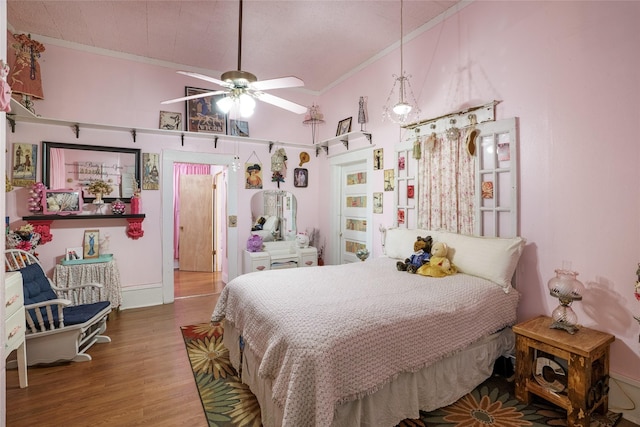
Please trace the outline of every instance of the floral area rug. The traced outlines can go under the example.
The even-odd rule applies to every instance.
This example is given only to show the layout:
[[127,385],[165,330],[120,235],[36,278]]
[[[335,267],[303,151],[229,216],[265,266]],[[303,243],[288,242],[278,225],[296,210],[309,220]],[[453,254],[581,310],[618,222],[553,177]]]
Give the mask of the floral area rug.
[[[206,417],[210,427],[261,427],[260,408],[255,397],[246,385],[242,383],[230,362],[227,350],[222,343],[223,327],[218,323],[214,325],[205,323],[180,327]],[[515,398],[514,384],[499,376],[493,376],[453,404],[431,412],[421,412],[419,419],[402,421],[397,427],[511,427],[566,426],[566,412],[541,400],[529,405],[522,404]],[[590,427],[614,427],[622,415],[610,412],[605,416],[593,415]]]

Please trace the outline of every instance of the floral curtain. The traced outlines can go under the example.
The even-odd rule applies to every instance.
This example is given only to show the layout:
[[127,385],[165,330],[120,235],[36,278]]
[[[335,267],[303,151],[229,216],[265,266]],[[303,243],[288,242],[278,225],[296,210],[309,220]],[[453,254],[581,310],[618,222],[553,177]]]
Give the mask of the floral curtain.
[[179,210],[180,190],[179,192],[180,184],[180,175],[207,175],[211,174],[211,165],[206,164],[174,163],[173,176],[173,190],[174,197],[173,201],[174,221],[174,259],[179,259],[179,234],[180,214]]
[[445,133],[436,136],[435,141],[425,142],[422,156],[419,161],[418,174],[419,201],[418,210],[418,228],[432,230],[445,230],[465,234],[473,234],[474,226],[475,160],[468,152],[465,143],[468,130],[464,130],[452,139]]

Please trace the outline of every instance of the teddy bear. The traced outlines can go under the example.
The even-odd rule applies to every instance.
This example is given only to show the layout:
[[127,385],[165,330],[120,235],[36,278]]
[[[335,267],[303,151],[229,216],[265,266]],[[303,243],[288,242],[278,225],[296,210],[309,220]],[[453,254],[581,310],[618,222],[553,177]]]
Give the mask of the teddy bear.
[[457,269],[450,261],[447,257],[448,247],[444,242],[437,242],[432,245],[430,261],[419,268],[416,273],[419,274],[432,277],[443,277],[457,273]]
[[418,236],[414,245],[414,253],[403,262],[399,260],[396,265],[398,271],[406,271],[410,273],[415,273],[423,264],[428,263],[431,255],[432,237],[428,236],[425,238]]

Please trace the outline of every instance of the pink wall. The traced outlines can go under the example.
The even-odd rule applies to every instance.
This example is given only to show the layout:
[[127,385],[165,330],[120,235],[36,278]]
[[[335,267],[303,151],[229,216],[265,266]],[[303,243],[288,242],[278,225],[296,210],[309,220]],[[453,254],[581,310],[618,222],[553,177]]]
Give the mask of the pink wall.
[[[425,119],[493,100],[502,101],[497,107],[497,118],[519,117],[520,147],[520,234],[528,240],[517,277],[522,299],[519,314],[520,320],[551,312],[558,302],[549,296],[546,286],[554,271],[568,261],[588,288],[583,301],[573,305],[583,324],[617,335],[612,348],[612,371],[638,381],[639,327],[631,315],[640,313],[640,304],[632,296],[640,254],[638,171],[640,152],[636,140],[640,93],[637,22],[640,17],[640,2],[500,2],[476,1],[405,45],[405,64]],[[159,101],[183,95],[184,86],[200,86],[198,81],[174,74],[174,69],[80,52],[50,45],[42,58],[46,100],[36,103],[38,113],[46,117],[138,127],[157,128]],[[395,51],[318,97],[327,123],[320,128],[320,140],[334,135],[336,122],[348,116],[357,117],[358,96],[368,96],[369,126],[375,145],[390,153],[403,134],[397,126],[381,122],[381,110],[399,67],[399,54]],[[145,237],[137,241],[127,240],[121,227],[114,227],[111,233],[112,251],[124,260],[121,270],[125,287],[161,282],[160,261],[160,191],[144,191]],[[35,143],[42,140],[136,147],[151,153],[169,149],[202,152],[234,153],[235,145],[221,143],[216,151],[211,142],[188,140],[183,148],[174,138],[140,135],[134,145],[127,134],[82,130],[78,141],[67,128],[20,124],[16,134],[8,134],[7,142]],[[323,153],[317,159],[310,148],[309,188],[295,189],[290,178],[282,187],[297,194],[299,227],[319,226],[328,231],[330,194],[324,190],[329,179],[329,166]],[[310,144],[310,130],[301,124],[302,118],[261,104],[250,122],[251,136]],[[66,245],[78,245],[78,229],[57,229],[55,242],[41,247],[44,260],[50,267]],[[249,203],[253,190],[239,189],[240,248],[248,236],[250,218]],[[7,194],[8,213],[14,222],[25,211],[26,190],[17,190]],[[385,214],[374,215],[373,229],[393,225],[392,194],[385,192]],[[244,144],[237,147],[243,162],[255,151],[265,166],[270,159],[266,146]],[[302,91],[291,90],[281,94],[308,106],[315,98]],[[288,149],[291,170],[297,165],[299,150]],[[374,174],[374,191],[382,191],[383,178]],[[386,155],[384,168],[393,168],[393,156]],[[380,244],[376,231],[374,255],[380,255]],[[267,178],[265,188],[276,188]],[[345,150],[337,145],[333,153]]]
[[[635,53],[640,43],[637,21],[640,17],[640,2],[500,2],[478,1],[404,45],[405,68],[409,75],[424,119],[495,100],[502,101],[497,107],[497,118],[519,117],[520,188],[520,233],[528,242],[520,264],[517,280],[522,296],[519,314],[521,320],[540,314],[550,314],[559,301],[549,296],[546,284],[563,262],[569,262],[587,288],[583,301],[573,304],[582,324],[614,334],[616,339],[612,346],[612,371],[639,381],[640,326],[631,316],[640,314],[640,304],[633,296],[635,274],[640,258],[639,168],[640,150],[637,140],[637,124],[640,117],[640,81],[638,74],[640,59]],[[399,72],[399,52],[395,51],[322,96],[319,102],[327,112],[337,112],[328,118],[329,123],[351,114],[359,95],[369,95],[370,125],[375,143],[383,146],[388,154],[403,133],[381,121],[381,110],[393,83],[392,74]],[[394,222],[390,192],[385,194],[385,214],[374,216],[374,231],[380,225],[391,226]],[[393,167],[393,156],[385,155],[385,168]],[[382,177],[375,177],[377,188],[373,191],[382,191]],[[374,253],[380,253],[379,239],[375,239]],[[321,203],[328,203],[330,195],[321,194]],[[350,103],[352,107],[347,115],[344,107]]]

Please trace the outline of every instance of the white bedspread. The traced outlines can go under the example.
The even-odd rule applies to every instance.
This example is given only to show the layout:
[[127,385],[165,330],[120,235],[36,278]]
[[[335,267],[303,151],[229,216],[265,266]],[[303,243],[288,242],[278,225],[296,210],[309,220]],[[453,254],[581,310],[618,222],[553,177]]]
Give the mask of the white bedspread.
[[224,318],[242,333],[246,345],[263,359],[259,368],[259,376],[273,380],[273,399],[284,411],[283,426],[326,426],[332,422],[335,404],[355,399],[373,392],[402,372],[413,372],[465,347],[480,338],[515,323],[518,292],[505,293],[500,286],[486,280],[462,274],[437,279],[396,271],[394,259],[376,258],[363,263],[259,272],[240,276],[225,286],[212,316],[214,322]]

